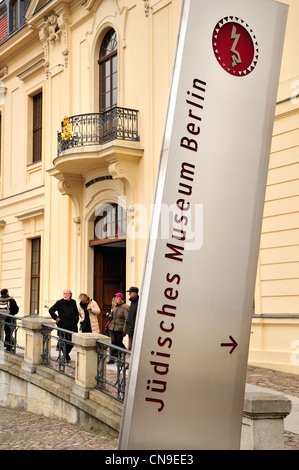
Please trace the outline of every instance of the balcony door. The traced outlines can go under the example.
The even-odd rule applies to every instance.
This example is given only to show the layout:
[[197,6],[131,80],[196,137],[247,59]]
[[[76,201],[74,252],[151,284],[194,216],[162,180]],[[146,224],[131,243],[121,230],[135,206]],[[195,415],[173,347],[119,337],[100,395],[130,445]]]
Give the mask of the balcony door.
[[114,29],[110,29],[106,34],[102,42],[100,50],[100,56],[98,61],[99,65],[99,82],[100,86],[99,95],[99,108],[100,112],[104,112],[107,110],[117,106],[117,36]]

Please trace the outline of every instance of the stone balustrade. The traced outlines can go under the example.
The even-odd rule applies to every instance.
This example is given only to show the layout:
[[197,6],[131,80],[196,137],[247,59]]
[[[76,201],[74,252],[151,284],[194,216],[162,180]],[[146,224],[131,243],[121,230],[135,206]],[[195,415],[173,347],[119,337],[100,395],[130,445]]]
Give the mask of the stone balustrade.
[[[241,438],[241,450],[279,450],[284,449],[284,419],[291,411],[291,401],[283,395],[247,392],[245,396]],[[101,392],[96,390],[97,354],[96,343],[98,339],[107,342],[107,349],[110,343],[110,338],[103,335],[91,333],[73,333],[72,338],[76,353],[75,379],[65,378],[63,383],[67,384],[66,380],[69,379],[68,387],[72,390],[66,396],[78,397],[71,400],[84,410],[88,401],[88,410],[92,415],[94,409],[98,413],[91,417],[98,420],[100,415],[97,406],[91,406],[91,402],[98,403]],[[34,317],[23,317],[22,326],[25,332],[25,350],[24,357],[19,366],[24,373],[19,375],[23,380],[30,375],[45,374],[41,372],[42,364],[43,339],[42,330],[42,324],[56,325],[52,319],[32,316]],[[12,392],[9,388],[9,380],[5,376],[2,388],[7,394]],[[0,393],[1,391],[1,372],[8,374],[12,372],[8,366],[1,369],[0,361]],[[0,400],[0,406],[10,406],[10,403]],[[120,420],[114,425],[114,430],[119,430]],[[109,399],[109,406],[113,407],[113,400]],[[51,371],[52,375],[60,373]],[[12,355],[7,353],[7,358]],[[33,398],[28,398],[29,403]],[[116,412],[121,415],[121,410]],[[22,401],[24,407],[24,397]]]

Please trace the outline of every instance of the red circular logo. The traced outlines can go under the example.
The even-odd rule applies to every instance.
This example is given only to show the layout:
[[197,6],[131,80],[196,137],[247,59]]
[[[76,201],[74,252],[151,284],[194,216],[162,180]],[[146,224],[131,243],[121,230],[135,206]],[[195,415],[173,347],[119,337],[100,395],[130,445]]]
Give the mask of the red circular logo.
[[214,30],[213,33],[212,41],[214,53],[217,60],[223,69],[230,74],[239,77],[249,75],[254,69],[258,60],[258,44],[255,36],[247,23],[239,18],[230,16],[219,21]]

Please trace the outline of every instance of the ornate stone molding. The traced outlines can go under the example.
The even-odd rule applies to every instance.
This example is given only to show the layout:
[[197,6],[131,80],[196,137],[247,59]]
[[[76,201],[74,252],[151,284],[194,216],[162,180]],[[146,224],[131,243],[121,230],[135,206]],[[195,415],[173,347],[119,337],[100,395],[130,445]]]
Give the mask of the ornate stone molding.
[[108,155],[105,157],[108,164],[108,170],[111,175],[113,179],[117,179],[121,180],[124,184],[126,189],[126,195],[128,200],[128,204],[130,204],[135,200],[134,193],[138,183],[137,178],[137,171],[138,163],[143,154],[142,150],[134,151],[120,148],[116,150],[113,154]]
[[62,195],[70,195],[70,193],[72,190],[73,185],[71,181],[69,179],[65,179],[64,178],[60,179],[58,184],[58,188]]
[[81,176],[68,174],[64,174],[59,171],[55,169],[48,170],[49,176],[54,176],[58,181],[58,189],[62,195],[68,195],[71,199],[73,203],[75,211],[75,216],[73,220],[77,227],[77,234],[80,235],[80,227],[82,216],[82,198],[83,184],[83,180]]
[[109,21],[111,25],[118,24],[118,34],[121,39],[119,43],[119,47],[126,48],[126,31],[127,19],[128,7],[124,6],[120,7],[119,0],[110,0],[107,4],[108,9],[105,9],[105,15],[103,15],[102,8],[99,8],[103,0],[89,0],[84,4],[84,8],[85,8],[93,13],[93,20],[90,29],[86,31],[86,39],[91,51],[94,46],[94,42],[98,42],[98,37],[99,31],[102,31],[105,24],[105,27]]
[[58,21],[58,17],[55,13],[51,13],[53,14],[49,15],[45,22],[45,27],[47,28],[48,36],[48,41],[52,46],[55,42],[60,40],[61,34],[61,29],[59,28]]
[[62,54],[64,58],[64,63],[66,68],[68,66],[69,50],[68,43],[69,45],[69,39],[68,34],[70,22],[70,18],[68,14],[64,11],[58,18],[58,25],[59,29],[61,32],[64,48],[62,51]]
[[73,218],[73,222],[76,224],[77,228],[77,235],[80,236],[81,232],[81,220],[79,216]]
[[47,16],[44,17],[42,23],[38,26],[39,32],[39,36],[42,46],[44,54],[45,59],[44,68],[48,79],[50,73],[49,66],[49,52],[50,48],[63,41],[63,47],[62,54],[64,58],[64,64],[66,68],[68,65],[69,48],[68,45],[69,41],[68,34],[68,28],[70,23],[70,19],[68,14],[64,10],[59,14],[53,12]]
[[151,3],[147,0],[143,0],[144,2],[144,6],[145,16],[148,17],[149,13],[149,11],[153,8],[151,7],[150,7],[149,3]]
[[103,0],[86,0],[86,1],[83,5],[86,10],[90,10],[95,9],[101,4]]
[[7,75],[8,73],[8,67],[9,66],[5,65],[1,67],[0,70],[0,79],[1,79]]

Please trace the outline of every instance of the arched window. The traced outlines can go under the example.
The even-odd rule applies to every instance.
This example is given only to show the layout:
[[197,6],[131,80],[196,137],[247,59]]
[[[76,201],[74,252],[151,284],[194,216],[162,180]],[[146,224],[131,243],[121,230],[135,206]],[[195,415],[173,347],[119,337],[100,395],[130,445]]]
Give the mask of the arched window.
[[100,50],[100,57],[98,62],[100,69],[99,73],[100,75],[100,101],[99,105],[100,113],[112,108],[117,105],[117,36],[114,30],[110,29],[106,34],[103,40]]

